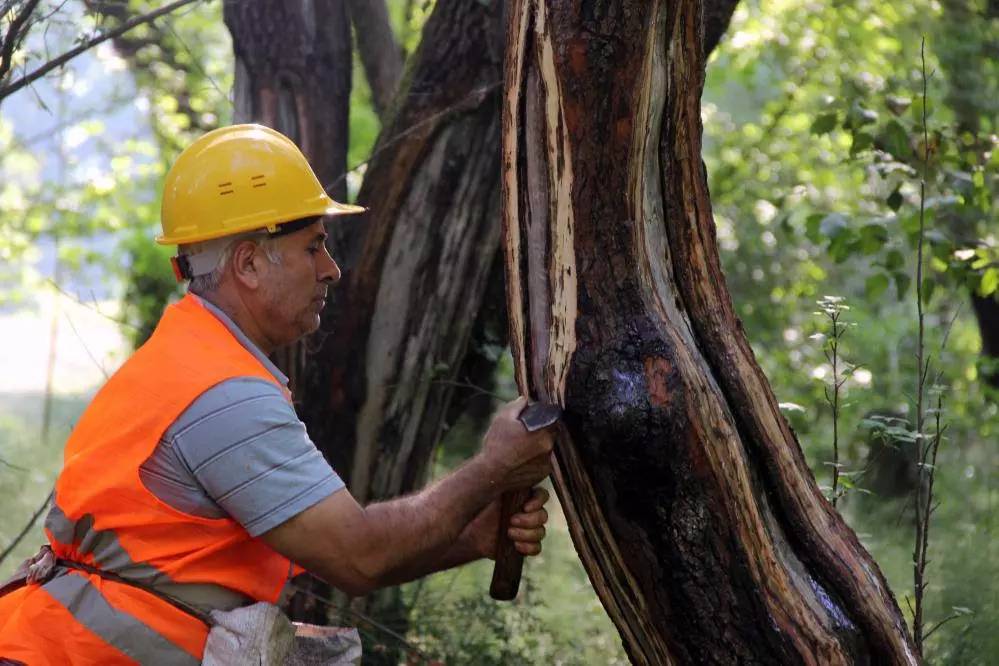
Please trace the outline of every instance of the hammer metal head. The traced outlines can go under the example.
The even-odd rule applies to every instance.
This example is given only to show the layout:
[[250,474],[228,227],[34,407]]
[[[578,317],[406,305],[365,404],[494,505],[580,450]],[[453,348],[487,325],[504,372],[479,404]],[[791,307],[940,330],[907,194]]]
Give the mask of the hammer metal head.
[[562,409],[558,406],[553,404],[542,402],[533,402],[523,409],[518,418],[527,430],[529,432],[534,432],[550,426],[559,420],[562,415]]

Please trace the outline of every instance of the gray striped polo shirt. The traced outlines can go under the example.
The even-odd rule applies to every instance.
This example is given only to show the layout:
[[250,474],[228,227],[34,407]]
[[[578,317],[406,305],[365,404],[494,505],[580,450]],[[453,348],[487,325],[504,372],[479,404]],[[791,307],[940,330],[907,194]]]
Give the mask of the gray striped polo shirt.
[[[148,490],[175,509],[198,516],[213,518],[229,516],[241,524],[252,537],[263,534],[344,487],[344,483],[316,448],[294,410],[275,383],[255,377],[238,377],[220,383],[201,394],[167,429],[153,453],[140,468],[140,478]],[[287,384],[287,378],[221,309],[203,298],[200,302],[221,321],[241,344],[249,351],[283,384]]]

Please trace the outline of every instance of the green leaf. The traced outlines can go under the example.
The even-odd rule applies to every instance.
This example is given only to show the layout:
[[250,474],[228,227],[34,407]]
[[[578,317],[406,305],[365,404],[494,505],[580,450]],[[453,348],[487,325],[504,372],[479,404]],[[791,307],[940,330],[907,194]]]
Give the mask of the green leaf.
[[986,297],[996,292],[997,288],[999,288],[999,270],[995,267],[991,267],[984,272],[979,285],[978,292],[980,296]]
[[836,238],[849,231],[848,219],[840,213],[832,213],[821,218],[819,225],[819,229],[820,237],[830,239]]
[[806,237],[812,242],[817,244],[822,242],[823,238],[821,230],[821,223],[825,216],[820,213],[815,213],[808,216],[805,223],[806,233]]
[[842,263],[856,252],[858,239],[855,233],[851,230],[847,228],[831,239],[828,248],[829,254],[836,263]]
[[836,127],[838,119],[837,114],[834,112],[819,115],[813,122],[810,129],[811,133],[817,135],[823,135],[831,131]]
[[908,274],[900,271],[897,271],[892,274],[895,284],[897,297],[899,301],[902,301],[905,297],[912,280]]
[[905,262],[904,257],[900,251],[896,250],[890,250],[885,257],[884,264],[885,268],[891,271],[895,271],[903,266]]
[[908,133],[906,131],[898,121],[893,119],[887,123],[884,129],[883,140],[885,149],[898,159],[903,160],[909,159],[912,154]]
[[886,199],[887,204],[892,210],[897,212],[903,203],[903,198],[900,191],[900,186],[899,184]]
[[853,135],[853,141],[850,150],[850,155],[852,158],[872,146],[874,142],[873,136],[865,132],[858,132]]
[[929,303],[936,288],[937,284],[931,275],[923,278],[922,285],[922,296],[924,305]]
[[980,254],[970,263],[970,268],[974,270],[978,270],[986,267],[990,263],[990,259],[986,256]]
[[865,282],[865,292],[868,300],[877,300],[885,292],[889,285],[889,280],[888,276],[882,273],[877,273],[867,278]]
[[888,240],[888,233],[884,226],[877,224],[868,224],[861,228],[859,249],[863,254],[868,255],[874,254],[880,250]]

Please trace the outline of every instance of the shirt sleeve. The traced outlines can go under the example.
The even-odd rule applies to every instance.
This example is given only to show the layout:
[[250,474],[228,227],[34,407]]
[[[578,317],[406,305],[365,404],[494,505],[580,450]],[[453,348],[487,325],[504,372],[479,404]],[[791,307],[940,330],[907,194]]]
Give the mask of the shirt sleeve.
[[175,451],[208,496],[253,536],[257,536],[277,526],[344,487],[344,483],[326,461],[310,439],[303,424],[275,384],[258,378],[238,378],[221,383],[202,394],[185,412],[175,425],[173,443]]

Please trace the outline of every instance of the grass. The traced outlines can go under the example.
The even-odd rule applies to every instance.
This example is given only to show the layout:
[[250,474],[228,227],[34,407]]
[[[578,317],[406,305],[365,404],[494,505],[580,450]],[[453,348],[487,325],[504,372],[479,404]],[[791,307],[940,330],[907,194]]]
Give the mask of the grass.
[[[43,396],[39,393],[0,393],[0,456],[5,462],[0,464],[0,502],[5,509],[0,515],[0,550],[4,550],[20,531],[47,496],[61,467],[63,446],[73,424],[87,403],[90,395],[53,396],[50,432],[47,441],[40,441]],[[42,529],[44,513],[33,529],[0,565],[0,580],[9,576],[21,561],[36,552],[45,539]]]

